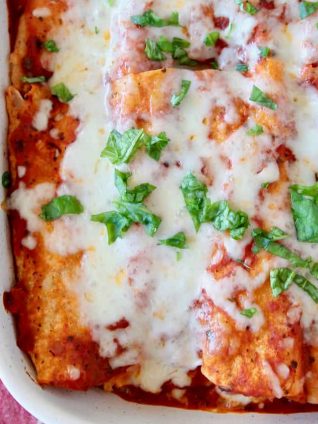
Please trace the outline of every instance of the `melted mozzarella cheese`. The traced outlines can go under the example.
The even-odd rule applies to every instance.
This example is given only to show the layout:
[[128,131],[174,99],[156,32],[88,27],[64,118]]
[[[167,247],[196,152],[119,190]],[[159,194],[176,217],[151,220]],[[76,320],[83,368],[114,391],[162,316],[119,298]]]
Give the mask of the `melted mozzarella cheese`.
[[45,99],[40,101],[39,109],[33,118],[32,124],[35,129],[39,131],[43,131],[47,130],[48,126],[48,123],[51,111],[53,106],[51,101],[47,99]]

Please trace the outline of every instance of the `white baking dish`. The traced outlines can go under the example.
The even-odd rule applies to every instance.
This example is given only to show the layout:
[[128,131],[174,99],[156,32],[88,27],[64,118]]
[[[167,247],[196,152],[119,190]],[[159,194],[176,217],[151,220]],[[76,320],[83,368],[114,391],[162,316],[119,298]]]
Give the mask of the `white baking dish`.
[[[48,389],[42,390],[33,380],[33,370],[29,362],[16,346],[13,321],[10,315],[5,312],[2,303],[3,291],[8,290],[14,280],[5,212],[0,210],[0,372],[0,377],[11,393],[19,403],[31,413],[46,424],[157,424],[161,423],[170,424],[194,424],[215,423],[228,424],[235,420],[236,424],[262,424],[273,422],[280,424],[288,424],[295,423],[310,424],[318,420],[318,414],[276,415],[269,415],[242,414],[234,416],[230,414],[223,415],[200,412],[178,410],[171,408],[143,406],[126,402],[113,395],[106,394],[98,390],[93,390],[86,393],[79,393]],[[3,92],[8,83],[8,71],[7,67],[9,46],[5,0],[0,0],[0,66],[1,84],[0,107],[0,174],[6,169],[5,147],[6,143],[6,117]],[[3,192],[1,187],[0,198],[3,199]]]

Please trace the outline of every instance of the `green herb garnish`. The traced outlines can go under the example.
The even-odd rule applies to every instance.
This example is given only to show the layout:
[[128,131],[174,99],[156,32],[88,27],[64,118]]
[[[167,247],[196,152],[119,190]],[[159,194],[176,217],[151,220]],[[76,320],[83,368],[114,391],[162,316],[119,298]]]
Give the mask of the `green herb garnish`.
[[131,21],[136,25],[143,27],[149,26],[154,27],[175,26],[179,26],[179,16],[177,12],[172,12],[170,16],[166,19],[160,18],[158,15],[157,16],[153,10],[148,10],[141,15],[136,15],[131,17]]
[[264,131],[262,126],[258,124],[255,125],[255,126],[251,128],[247,131],[247,135],[252,136],[257,136],[263,134]]
[[252,4],[248,1],[244,0],[235,0],[236,4],[238,4],[239,5],[241,10],[253,16],[254,15],[258,12],[258,9]]
[[172,96],[170,101],[172,106],[175,107],[179,106],[184,99],[187,94],[189,90],[191,85],[191,81],[187,80],[182,80],[181,83],[181,87],[180,91]]
[[60,83],[51,87],[51,91],[52,95],[56,95],[60,102],[64,103],[68,103],[70,101],[74,98],[74,96],[67,87],[64,83]]
[[212,31],[214,32],[211,32],[205,37],[204,44],[209,47],[211,46],[215,46],[217,41],[219,40],[220,36],[220,32],[216,31]]
[[243,63],[238,63],[236,66],[236,71],[243,73],[248,72],[249,68],[247,67],[249,66]]
[[76,214],[80,214],[85,210],[80,202],[75,196],[69,195],[63,195],[54,199],[42,207],[40,216],[43,220],[48,221],[52,221],[57,219],[64,215]]
[[243,211],[235,211],[231,209],[227,201],[221,201],[213,203],[207,198],[207,187],[192,174],[188,174],[183,180],[180,187],[184,198],[187,209],[193,221],[196,230],[198,231],[202,223],[210,223],[219,231],[229,231],[231,237],[237,240],[243,237],[249,224],[248,216]]
[[252,318],[257,312],[257,309],[255,307],[251,308],[245,309],[240,312],[240,314],[248,318]]
[[5,171],[2,175],[2,184],[3,188],[7,189],[10,188],[12,182],[11,177],[11,175],[9,171]]
[[149,39],[146,40],[145,52],[146,56],[151,60],[156,61],[162,61],[166,59],[166,57],[159,46],[156,41]]
[[22,78],[21,76],[21,81],[25,83],[33,84],[34,83],[42,83],[46,82],[46,78],[45,76],[29,77],[23,76]]
[[315,303],[318,303],[318,288],[307,279],[301,275],[292,270],[288,268],[277,268],[270,271],[270,282],[272,290],[273,296],[277,297],[286,290],[294,283],[309,295]]
[[301,19],[304,19],[313,14],[318,10],[318,2],[316,2],[302,1],[299,5],[299,14]]
[[272,50],[268,47],[259,47],[260,55],[262,58],[266,58],[270,55],[271,51]]
[[270,98],[261,90],[256,86],[254,84],[251,95],[249,99],[249,100],[254,102],[260,105],[270,109],[272,110],[276,110],[278,106],[277,105],[274,101]]
[[48,51],[53,53],[54,52],[59,52],[59,48],[57,46],[56,42],[53,40],[48,40],[44,42],[43,43],[43,47]]
[[291,207],[298,240],[305,242],[318,243],[318,183],[311,186],[293,185],[290,187]]
[[169,238],[162,240],[159,241],[159,244],[162,245],[169,246],[181,249],[185,249],[186,247],[186,237],[184,232],[178,232],[173,236]]

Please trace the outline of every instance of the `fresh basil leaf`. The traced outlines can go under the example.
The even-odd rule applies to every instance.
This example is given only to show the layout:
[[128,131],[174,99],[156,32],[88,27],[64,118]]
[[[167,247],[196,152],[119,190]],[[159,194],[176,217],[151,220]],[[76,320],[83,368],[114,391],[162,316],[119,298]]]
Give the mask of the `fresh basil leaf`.
[[162,51],[168,53],[173,53],[174,49],[173,43],[167,38],[163,36],[160,36],[157,42],[157,47]]
[[211,64],[211,68],[215,70],[218,70],[219,69],[219,65],[216,59],[212,59]]
[[116,211],[112,211],[93,215],[91,217],[91,221],[96,222],[102,223],[102,224],[106,225],[108,234],[108,244],[114,243],[118,238],[122,238],[123,234],[128,230],[132,223],[126,216]]
[[254,102],[260,105],[270,109],[273,110],[277,110],[278,105],[261,90],[256,86],[254,84],[249,100]]
[[51,91],[52,95],[56,95],[60,102],[64,103],[68,103],[70,101],[74,98],[74,96],[67,87],[64,83],[60,83],[51,87]]
[[292,213],[297,235],[297,240],[305,242],[318,243],[318,183],[311,186],[292,185],[290,188],[291,204]]
[[231,21],[228,27],[227,34],[225,36],[226,39],[231,39],[232,33],[235,27],[235,26]]
[[273,297],[277,297],[282,293],[288,289],[291,285],[296,274],[295,272],[287,268],[277,268],[270,271],[270,281]]
[[245,309],[240,312],[240,314],[248,318],[252,318],[257,312],[257,309],[255,307],[251,308]]
[[44,42],[43,41],[43,46],[47,51],[52,52],[59,52],[59,48],[58,48],[56,43],[55,41],[50,39]]
[[194,175],[190,173],[184,177],[180,187],[183,195],[186,207],[193,221],[196,231],[198,231],[201,225],[204,221],[206,205],[209,202],[207,198],[207,189],[206,185],[197,179]]
[[241,73],[248,72],[249,69],[247,64],[242,63],[238,63],[236,66],[236,71],[241,72]]
[[264,131],[262,126],[258,124],[257,124],[252,128],[251,128],[247,131],[247,135],[250,136],[257,136],[263,134]]
[[145,135],[143,129],[135,129],[133,128],[126,131],[122,134],[115,130],[112,130],[109,136],[105,147],[101,154],[101,157],[106,157],[115,165],[123,163],[128,163],[132,158],[138,149],[143,143]]
[[296,267],[308,269],[311,274],[318,279],[318,263],[316,263],[310,258],[303,259],[298,255],[283,245],[277,242],[277,240],[281,240],[287,237],[287,234],[277,227],[273,227],[269,233],[259,228],[253,229],[252,236],[254,241],[253,252],[258,253],[262,249],[263,249],[275,256],[277,256],[287,260],[294,266]]
[[261,188],[266,190],[266,188],[267,190],[270,184],[270,182],[265,182],[261,184]]
[[205,37],[204,44],[209,47],[211,46],[213,47],[215,46],[217,41],[219,40],[220,36],[220,32],[216,31],[212,31],[214,32],[211,32]]
[[258,12],[258,9],[252,4],[248,1],[244,0],[235,0],[236,4],[238,4],[239,5],[241,10],[244,11],[249,14],[253,16],[254,15]]
[[166,57],[163,53],[159,46],[158,46],[157,42],[151,39],[147,39],[146,41],[145,52],[146,56],[151,60],[156,61],[162,61],[166,59]]
[[150,136],[146,138],[145,139],[146,148],[148,155],[152,158],[157,161],[159,160],[163,149],[168,145],[169,141],[170,141],[165,132],[161,132],[156,136]]
[[318,10],[318,2],[301,1],[299,5],[299,14],[301,19],[304,19],[313,14]]
[[187,94],[189,90],[191,85],[191,81],[187,80],[182,80],[181,83],[181,88],[179,92],[175,94],[171,97],[171,103],[173,107],[175,107],[179,106],[184,99]]
[[190,42],[187,40],[181,38],[175,37],[172,39],[172,43],[174,47],[186,48],[190,47]]
[[270,55],[271,51],[272,50],[268,47],[259,47],[260,55],[262,58],[266,58]]
[[121,200],[115,202],[119,212],[123,215],[130,221],[134,223],[139,223],[145,226],[146,232],[148,235],[153,236],[159,228],[161,222],[161,218],[154,214],[142,203],[133,203]]
[[218,202],[207,204],[205,215],[205,222],[212,222],[213,226],[219,231],[229,231],[232,238],[236,240],[240,240],[244,236],[245,232],[249,225],[249,221],[248,217],[246,213],[241,211],[235,211],[231,209],[227,201],[223,200]]
[[119,192],[122,200],[129,202],[136,203],[140,203],[144,201],[152,192],[156,187],[148,183],[141,184],[131,189],[128,188],[128,180],[132,174],[128,172],[122,172],[116,169],[115,170],[115,185]]
[[131,17],[131,21],[136,25],[143,27],[149,26],[154,27],[175,26],[179,26],[179,16],[177,12],[172,12],[170,16],[166,19],[161,18],[157,15],[156,15],[154,11],[150,9],[145,12],[141,15],[136,15]]
[[22,82],[31,84],[36,83],[42,83],[46,82],[46,77],[44,76],[30,77],[22,76],[21,79]]
[[12,182],[11,179],[11,173],[10,175],[9,171],[5,171],[2,175],[2,184],[3,188],[7,189],[10,188]]
[[85,210],[80,202],[75,196],[69,195],[63,195],[58,197],[57,197],[42,207],[40,216],[43,220],[48,221],[52,221],[57,219],[64,215],[75,214],[80,214]]
[[186,247],[186,237],[184,232],[178,232],[173,236],[167,239],[161,240],[159,242],[160,246],[161,245],[169,246],[181,249],[185,249]]
[[190,214],[194,224],[196,231],[198,231],[202,223],[210,223],[219,231],[230,231],[230,236],[237,240],[241,239],[244,235],[246,230],[249,225],[249,220],[247,214],[241,211],[235,211],[230,208],[227,201],[221,201],[213,203],[207,198],[207,187],[192,174],[188,174],[183,180],[180,187],[184,198],[187,209]]
[[316,304],[318,304],[318,288],[307,279],[301,275],[295,272],[288,268],[279,268],[271,270],[270,275],[270,281],[273,295],[276,297],[289,288],[292,283],[294,283],[309,295]]

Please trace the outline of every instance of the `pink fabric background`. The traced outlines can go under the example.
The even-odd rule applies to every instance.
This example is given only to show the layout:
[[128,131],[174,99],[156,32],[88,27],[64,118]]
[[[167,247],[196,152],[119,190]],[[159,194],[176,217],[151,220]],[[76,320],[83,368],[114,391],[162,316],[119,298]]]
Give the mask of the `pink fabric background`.
[[7,391],[0,380],[0,424],[36,424],[39,422],[25,411],[12,397]]

